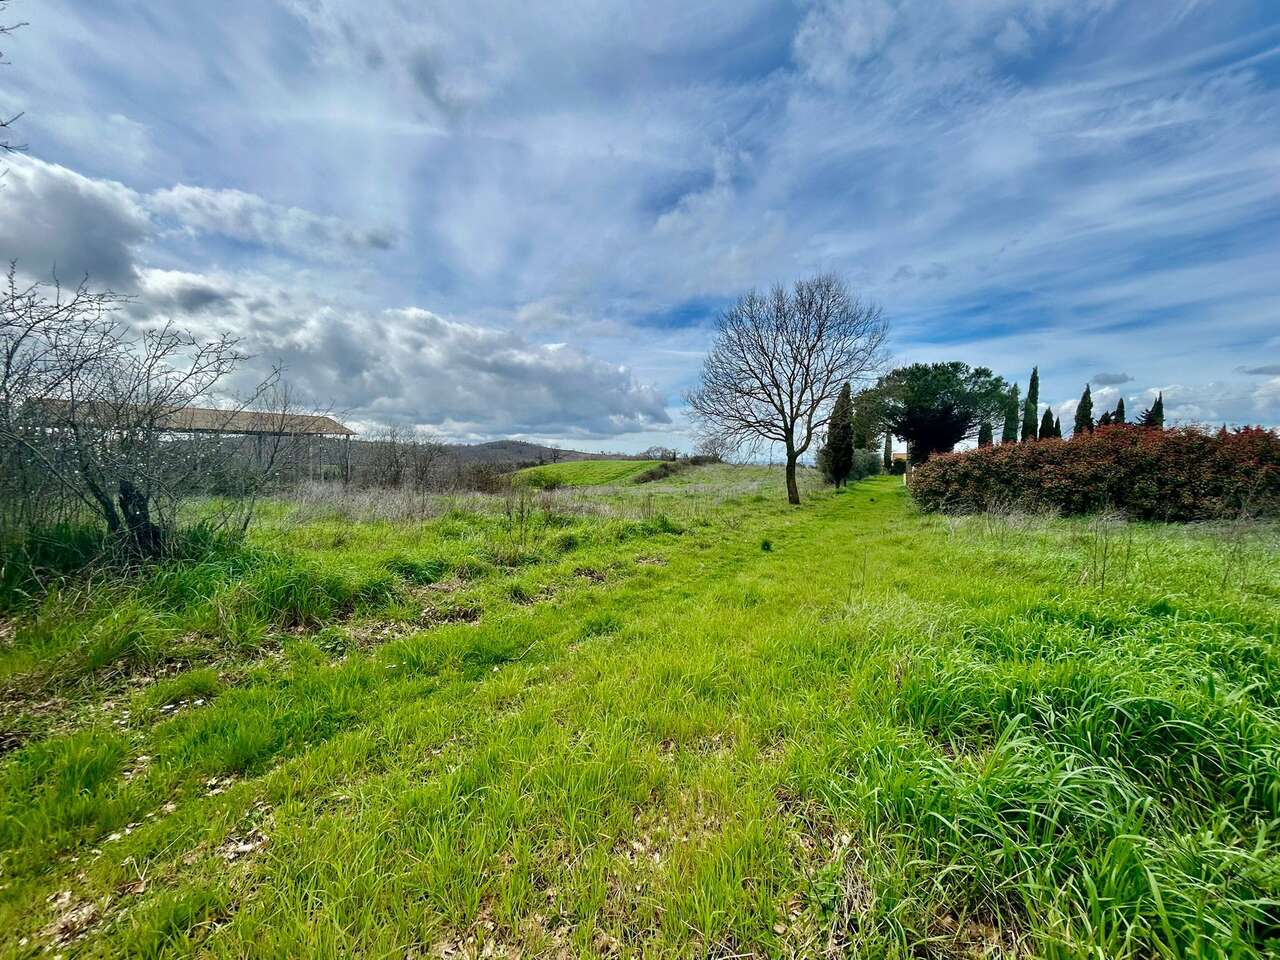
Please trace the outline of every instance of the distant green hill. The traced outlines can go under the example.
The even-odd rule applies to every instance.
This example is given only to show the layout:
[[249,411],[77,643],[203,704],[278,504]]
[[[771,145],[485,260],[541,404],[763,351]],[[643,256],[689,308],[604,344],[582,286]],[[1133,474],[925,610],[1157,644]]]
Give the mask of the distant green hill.
[[519,485],[540,489],[567,486],[593,486],[633,482],[638,476],[658,465],[661,461],[653,460],[584,460],[537,466],[518,471],[514,475],[514,482]]

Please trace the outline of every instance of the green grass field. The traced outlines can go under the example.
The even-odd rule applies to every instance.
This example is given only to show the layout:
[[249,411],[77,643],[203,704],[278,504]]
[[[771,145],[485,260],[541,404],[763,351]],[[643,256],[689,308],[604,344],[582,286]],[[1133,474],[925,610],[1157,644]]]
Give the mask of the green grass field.
[[0,956],[403,957],[1263,957],[1280,953],[1280,556],[1275,525],[1174,527],[1005,515],[948,518],[915,512],[898,477],[875,478],[840,492],[809,488],[800,508],[786,507],[777,470],[707,466],[629,490],[573,491],[440,503],[425,520],[363,520],[275,503],[262,513],[247,549],[157,570],[135,582],[70,586],[11,610],[0,623],[0,692],[8,749],[0,762]]
[[516,472],[514,479],[517,484],[535,488],[558,487],[595,486],[630,483],[659,464],[658,460],[585,460],[572,461],[527,468]]

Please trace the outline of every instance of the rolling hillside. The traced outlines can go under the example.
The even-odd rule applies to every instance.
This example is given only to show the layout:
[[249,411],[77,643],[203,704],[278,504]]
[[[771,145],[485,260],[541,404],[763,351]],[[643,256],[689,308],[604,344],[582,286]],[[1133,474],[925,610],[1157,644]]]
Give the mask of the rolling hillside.
[[660,463],[656,460],[583,460],[533,467],[518,471],[514,476],[515,482],[520,485],[536,488],[596,486],[629,483]]

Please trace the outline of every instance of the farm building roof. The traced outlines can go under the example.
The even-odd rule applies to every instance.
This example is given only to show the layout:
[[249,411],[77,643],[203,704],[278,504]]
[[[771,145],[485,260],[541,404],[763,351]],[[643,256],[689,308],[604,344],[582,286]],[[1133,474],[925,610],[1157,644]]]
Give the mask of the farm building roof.
[[[328,416],[278,413],[198,407],[184,407],[169,411],[159,411],[154,419],[157,429],[183,433],[258,434],[285,435],[353,436],[356,432]],[[95,422],[98,426],[134,421],[144,416],[144,408],[129,405],[119,406],[102,403],[81,404],[77,415],[86,422]],[[33,401],[51,423],[66,422],[71,414],[71,402],[59,399],[42,399]]]

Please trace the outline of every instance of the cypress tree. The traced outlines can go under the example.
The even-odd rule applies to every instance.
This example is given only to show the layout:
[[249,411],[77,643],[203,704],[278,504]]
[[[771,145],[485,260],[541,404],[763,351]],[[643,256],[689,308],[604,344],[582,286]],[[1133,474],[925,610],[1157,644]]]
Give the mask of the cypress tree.
[[1163,429],[1164,423],[1163,397],[1161,392],[1152,406],[1148,408],[1140,415],[1139,424],[1144,427],[1159,429]]
[[1123,424],[1126,422],[1125,405],[1123,395],[1118,400],[1117,406],[1111,418],[1112,424]]
[[1001,444],[1016,443],[1018,439],[1018,411],[1019,405],[1018,401],[1019,389],[1015,383],[1010,389],[1006,409],[1001,439]]
[[1054,437],[1060,439],[1063,437],[1060,419],[1059,417],[1055,416],[1054,425]]
[[1076,409],[1073,435],[1080,435],[1087,432],[1092,432],[1094,428],[1093,407],[1090,387],[1087,383]]
[[993,445],[993,430],[990,422],[985,420],[980,424],[978,436],[978,443],[979,447],[989,447]]
[[1022,418],[1022,438],[1024,442],[1037,439],[1038,382],[1038,367],[1033,367],[1026,397],[1023,407]]
[[852,417],[854,449],[871,451],[877,448],[879,441],[879,411],[876,405],[876,399],[870,390],[864,390],[854,397]]
[[832,407],[824,445],[819,452],[818,460],[826,478],[837,486],[845,484],[852,470],[853,456],[853,410],[850,384],[845,383]]
[[883,461],[883,466],[886,473],[892,472],[893,468],[892,434],[886,429],[884,440]]
[[1098,427],[1109,426],[1112,422],[1112,415],[1109,411],[1103,413],[1099,418],[1097,424]]
[[852,421],[852,444],[854,449],[866,449],[871,446],[872,440],[867,429],[865,418],[860,417],[855,414]]
[[1040,423],[1038,437],[1040,439],[1047,439],[1053,437],[1054,425],[1054,417],[1051,408],[1046,408]]

